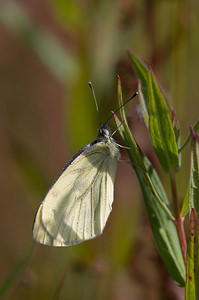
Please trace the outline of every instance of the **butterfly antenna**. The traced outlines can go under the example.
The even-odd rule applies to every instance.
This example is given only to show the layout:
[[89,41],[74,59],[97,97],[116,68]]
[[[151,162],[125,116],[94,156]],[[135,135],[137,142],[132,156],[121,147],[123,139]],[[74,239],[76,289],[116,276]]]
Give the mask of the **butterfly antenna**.
[[[133,96],[131,97],[125,102],[117,109],[116,110],[115,112],[114,110],[114,115],[116,113],[124,106],[131,100],[138,95],[138,92],[135,92]],[[113,116],[113,113],[107,120],[105,123],[106,124],[108,124],[108,126]]]
[[[124,119],[120,124],[111,135],[111,137],[116,133],[123,124],[125,121]],[[114,112],[111,113],[116,114]]]
[[100,125],[101,128],[101,119],[100,118],[98,105],[95,94],[93,86],[91,82],[89,80],[89,85],[91,89],[91,93],[92,92],[96,107],[98,117]]

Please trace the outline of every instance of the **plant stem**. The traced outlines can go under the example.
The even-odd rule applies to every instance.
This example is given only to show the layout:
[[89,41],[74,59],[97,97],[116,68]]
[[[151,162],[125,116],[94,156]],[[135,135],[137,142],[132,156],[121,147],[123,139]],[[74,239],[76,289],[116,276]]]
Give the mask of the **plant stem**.
[[187,246],[185,233],[184,228],[184,218],[180,215],[180,211],[179,207],[177,189],[175,173],[172,173],[170,176],[171,181],[172,193],[174,207],[175,219],[175,223],[178,234],[179,239],[183,256],[184,261],[186,264],[186,256]]

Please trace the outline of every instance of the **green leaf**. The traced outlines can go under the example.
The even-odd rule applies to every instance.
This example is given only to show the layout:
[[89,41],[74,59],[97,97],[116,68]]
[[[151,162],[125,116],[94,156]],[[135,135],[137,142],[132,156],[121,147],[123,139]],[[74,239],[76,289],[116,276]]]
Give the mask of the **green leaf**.
[[8,293],[13,286],[20,277],[23,272],[27,266],[30,260],[30,258],[32,254],[33,248],[34,250],[34,246],[35,245],[31,246],[29,250],[25,253],[21,260],[16,266],[8,277],[5,281],[0,288],[0,299],[1,299],[6,295],[4,294]]
[[[125,113],[123,108],[121,108],[121,117],[124,121],[123,126],[120,126],[119,131],[124,141],[125,145],[132,148],[128,150],[128,153],[133,166],[139,179],[143,194],[147,211],[148,217],[158,249],[168,271],[173,279],[178,285],[183,286],[185,285],[185,267],[181,250],[176,228],[174,224],[174,218],[171,212],[166,194],[156,172],[146,157],[145,158],[132,136],[126,121]],[[123,103],[122,99],[121,84],[119,77],[118,80],[118,90],[119,106]],[[117,126],[121,123],[116,116],[115,118]]]
[[[146,105],[147,107],[148,99],[147,85],[148,77],[148,67],[136,54],[129,50],[128,49],[128,54],[132,64],[133,65],[133,69],[136,75],[136,76],[141,83],[142,91]],[[161,91],[164,96],[166,103],[170,116],[172,116],[172,110],[166,98],[166,96],[163,89],[161,87]]]
[[[178,149],[179,150],[181,146],[180,131],[180,124],[175,111],[173,109],[172,114],[172,126],[174,131],[177,147]],[[181,165],[181,152],[180,154],[178,150],[178,152],[179,164],[180,167]]]
[[199,200],[199,168],[198,170],[199,165],[199,161],[198,140],[197,136],[193,130],[192,128],[191,130],[193,135],[192,139],[191,148],[191,157],[190,161],[191,161],[189,186],[187,188],[186,192],[181,211],[181,216],[185,216],[189,210],[190,214],[193,207],[197,210],[198,210]]
[[133,69],[138,79],[140,80],[141,84],[142,90],[146,104],[147,104],[147,80],[148,68],[146,64],[134,53],[132,51],[128,50],[128,54],[130,59],[133,66]]
[[152,142],[153,147],[162,166],[165,172],[171,172],[179,170],[179,162],[178,151],[174,132],[165,100],[162,94],[154,76],[151,70],[149,70],[148,79],[148,101],[149,123],[149,130]]
[[144,121],[147,127],[148,127],[149,119],[147,108],[146,103],[144,99],[143,92],[142,93],[141,83],[139,79],[138,81],[138,96],[141,109]]
[[[121,107],[120,114],[121,114],[121,118],[123,121],[123,126],[120,126],[120,130],[119,131],[126,145],[128,145],[130,142],[130,147],[133,149],[135,149],[132,157],[131,157],[133,164],[134,162],[134,166],[138,171],[138,172],[145,169],[144,167],[143,160],[138,147],[136,143],[131,134],[127,121],[123,104],[122,94],[120,77],[118,75],[118,97],[119,107]],[[115,117],[115,119],[117,122],[117,126],[121,124],[122,123],[117,121],[119,120]]]
[[199,217],[199,139],[192,127],[190,128],[191,134],[191,170],[190,174],[189,193],[189,210],[191,213],[192,208],[194,208],[196,212],[198,217]]
[[[179,153],[189,144],[190,140],[190,133],[185,140],[185,141],[179,150]],[[199,129],[199,119],[194,126],[193,128],[196,133]]]
[[193,209],[195,221],[196,242],[195,245],[195,269],[194,267],[195,273],[195,285],[196,295],[196,299],[199,299],[199,220],[196,213],[194,209]]
[[190,218],[189,233],[189,242],[187,252],[186,274],[186,281],[185,296],[185,300],[196,300],[195,288],[194,269],[194,225],[193,212],[192,210]]
[[186,192],[182,207],[181,211],[181,215],[184,216],[188,213],[189,209],[189,187],[188,185]]
[[156,192],[165,206],[170,210],[168,200],[164,190],[158,176],[156,172],[152,167],[150,163],[146,157],[145,160],[145,165],[147,169],[147,173],[149,177],[147,184],[143,178],[139,178],[144,198],[147,211],[148,217],[150,224],[158,249],[166,267],[170,275],[177,285],[184,286],[185,284],[185,267],[181,249],[176,228],[173,222],[166,211],[157,199]]

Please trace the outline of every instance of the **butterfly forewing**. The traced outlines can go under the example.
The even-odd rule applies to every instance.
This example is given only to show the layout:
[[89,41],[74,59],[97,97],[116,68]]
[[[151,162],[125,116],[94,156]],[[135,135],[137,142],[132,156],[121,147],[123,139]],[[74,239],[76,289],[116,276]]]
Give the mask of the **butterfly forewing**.
[[70,246],[92,238],[102,233],[102,232],[112,208],[114,182],[117,165],[117,161],[119,158],[119,151],[116,145],[110,140],[103,142],[95,142],[89,147],[85,147],[85,150],[72,161],[63,172],[47,194],[39,208],[35,221],[33,232],[34,238],[41,243],[56,246]]
[[[36,241],[41,243],[44,244],[54,246],[70,246],[62,242],[58,241],[51,236],[50,235],[46,230],[43,224],[42,219],[42,203],[41,203],[37,212],[34,224],[33,232],[33,236]],[[72,247],[72,244],[71,245]]]

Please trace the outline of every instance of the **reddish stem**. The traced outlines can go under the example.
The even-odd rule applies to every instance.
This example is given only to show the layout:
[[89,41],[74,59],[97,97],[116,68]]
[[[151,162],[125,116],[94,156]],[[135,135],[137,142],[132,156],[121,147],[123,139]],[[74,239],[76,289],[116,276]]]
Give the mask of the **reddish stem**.
[[173,197],[174,211],[176,219],[175,223],[180,243],[184,261],[186,264],[186,258],[187,246],[185,233],[184,228],[184,218],[180,215],[180,211],[178,201],[177,188],[175,174],[172,174],[171,177],[172,195]]
[[187,246],[185,233],[184,228],[184,217],[180,216],[179,215],[177,219],[176,217],[176,222],[175,222],[177,230],[180,243],[183,256],[183,258],[186,265],[186,258]]

